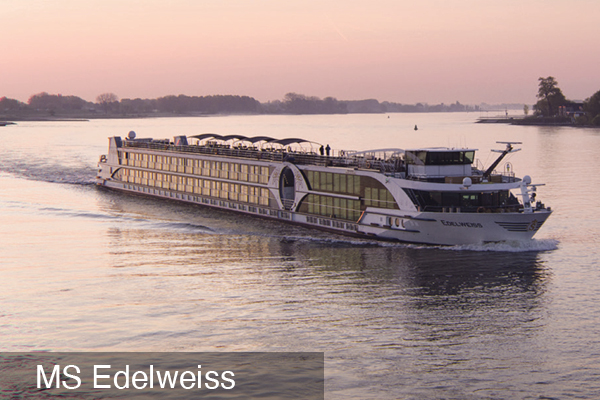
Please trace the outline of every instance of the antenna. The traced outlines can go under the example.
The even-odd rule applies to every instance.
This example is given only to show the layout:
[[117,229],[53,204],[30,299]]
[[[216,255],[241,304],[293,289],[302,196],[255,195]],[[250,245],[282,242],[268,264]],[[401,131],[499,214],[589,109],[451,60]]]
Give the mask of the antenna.
[[516,152],[522,149],[515,149],[511,146],[514,144],[522,144],[522,142],[497,142],[495,143],[506,144],[505,150],[490,150],[494,152],[502,153],[483,174],[483,178],[485,179],[489,178],[491,174],[501,161],[507,154]]

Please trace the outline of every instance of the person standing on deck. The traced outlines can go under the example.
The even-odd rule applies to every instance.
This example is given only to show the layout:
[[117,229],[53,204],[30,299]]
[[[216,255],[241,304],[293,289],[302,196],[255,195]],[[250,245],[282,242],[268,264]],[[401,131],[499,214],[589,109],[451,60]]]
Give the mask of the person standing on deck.
[[328,143],[325,149],[327,157],[328,156],[330,155],[330,151],[331,149]]

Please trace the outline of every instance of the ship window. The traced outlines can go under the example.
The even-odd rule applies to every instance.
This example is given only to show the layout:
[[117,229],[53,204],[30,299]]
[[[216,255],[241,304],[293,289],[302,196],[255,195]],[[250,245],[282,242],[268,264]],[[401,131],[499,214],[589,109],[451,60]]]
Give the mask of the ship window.
[[267,167],[260,167],[260,175],[259,182],[264,184],[268,184],[269,178],[269,168]]
[[372,188],[368,187],[366,188],[365,189],[365,205],[367,206],[371,206],[372,204],[372,198],[371,189]]
[[406,160],[408,164],[427,165],[448,165],[473,164],[475,151],[415,151],[417,152],[408,151],[406,154]]
[[340,187],[340,174],[333,174],[333,188],[334,192],[341,192]]
[[426,191],[408,189],[404,189],[415,205],[422,207],[424,210],[435,211],[443,211],[443,208],[450,207],[460,207],[462,212],[475,212],[481,207],[492,210],[510,206],[518,205],[518,201],[511,201],[509,191],[472,193],[454,192]]
[[347,192],[350,193],[355,193],[354,184],[354,176],[350,175],[348,175],[347,178]]
[[465,164],[472,164],[474,160],[475,151],[468,151],[463,153],[464,155]]
[[460,195],[459,193],[451,192],[442,192],[442,205],[446,206],[447,208],[448,206],[455,207],[460,207]]
[[329,196],[324,196],[326,199],[326,204],[327,208],[326,211],[326,215],[331,216],[333,216],[333,198]]
[[323,173],[327,176],[325,176],[326,184],[325,190],[329,191],[333,191],[333,174],[331,173]]
[[313,179],[312,186],[314,190],[320,190],[320,173],[317,171],[316,170],[313,174]]
[[339,215],[338,217],[342,219],[346,219],[348,214],[347,205],[347,200],[345,199],[339,199],[339,207],[338,211],[337,211]]
[[353,175],[355,176],[350,175],[349,177],[353,180],[353,186],[354,188],[352,192],[351,193],[358,195],[360,195],[361,189],[361,177],[359,176]]

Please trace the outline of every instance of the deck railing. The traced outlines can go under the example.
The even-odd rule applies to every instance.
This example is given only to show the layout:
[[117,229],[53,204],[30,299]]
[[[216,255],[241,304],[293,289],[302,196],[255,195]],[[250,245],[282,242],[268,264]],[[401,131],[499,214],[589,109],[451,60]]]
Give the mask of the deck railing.
[[313,153],[276,150],[267,150],[248,147],[234,147],[219,145],[212,146],[190,145],[176,146],[172,144],[142,141],[135,141],[127,140],[123,142],[123,147],[134,148],[141,148],[162,151],[199,154],[269,161],[282,162],[287,161],[295,164],[368,169],[377,170],[386,173],[395,173],[403,171],[400,160],[389,160],[369,159],[364,157],[342,156],[325,156]]

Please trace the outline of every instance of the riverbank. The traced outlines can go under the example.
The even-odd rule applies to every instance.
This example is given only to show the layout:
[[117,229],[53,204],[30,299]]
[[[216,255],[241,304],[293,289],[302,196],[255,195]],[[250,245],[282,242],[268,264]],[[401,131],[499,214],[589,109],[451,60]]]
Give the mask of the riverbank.
[[482,117],[477,120],[476,123],[493,124],[527,125],[530,126],[562,126],[585,127],[594,127],[593,125],[578,123],[577,119],[569,117],[502,117]]

